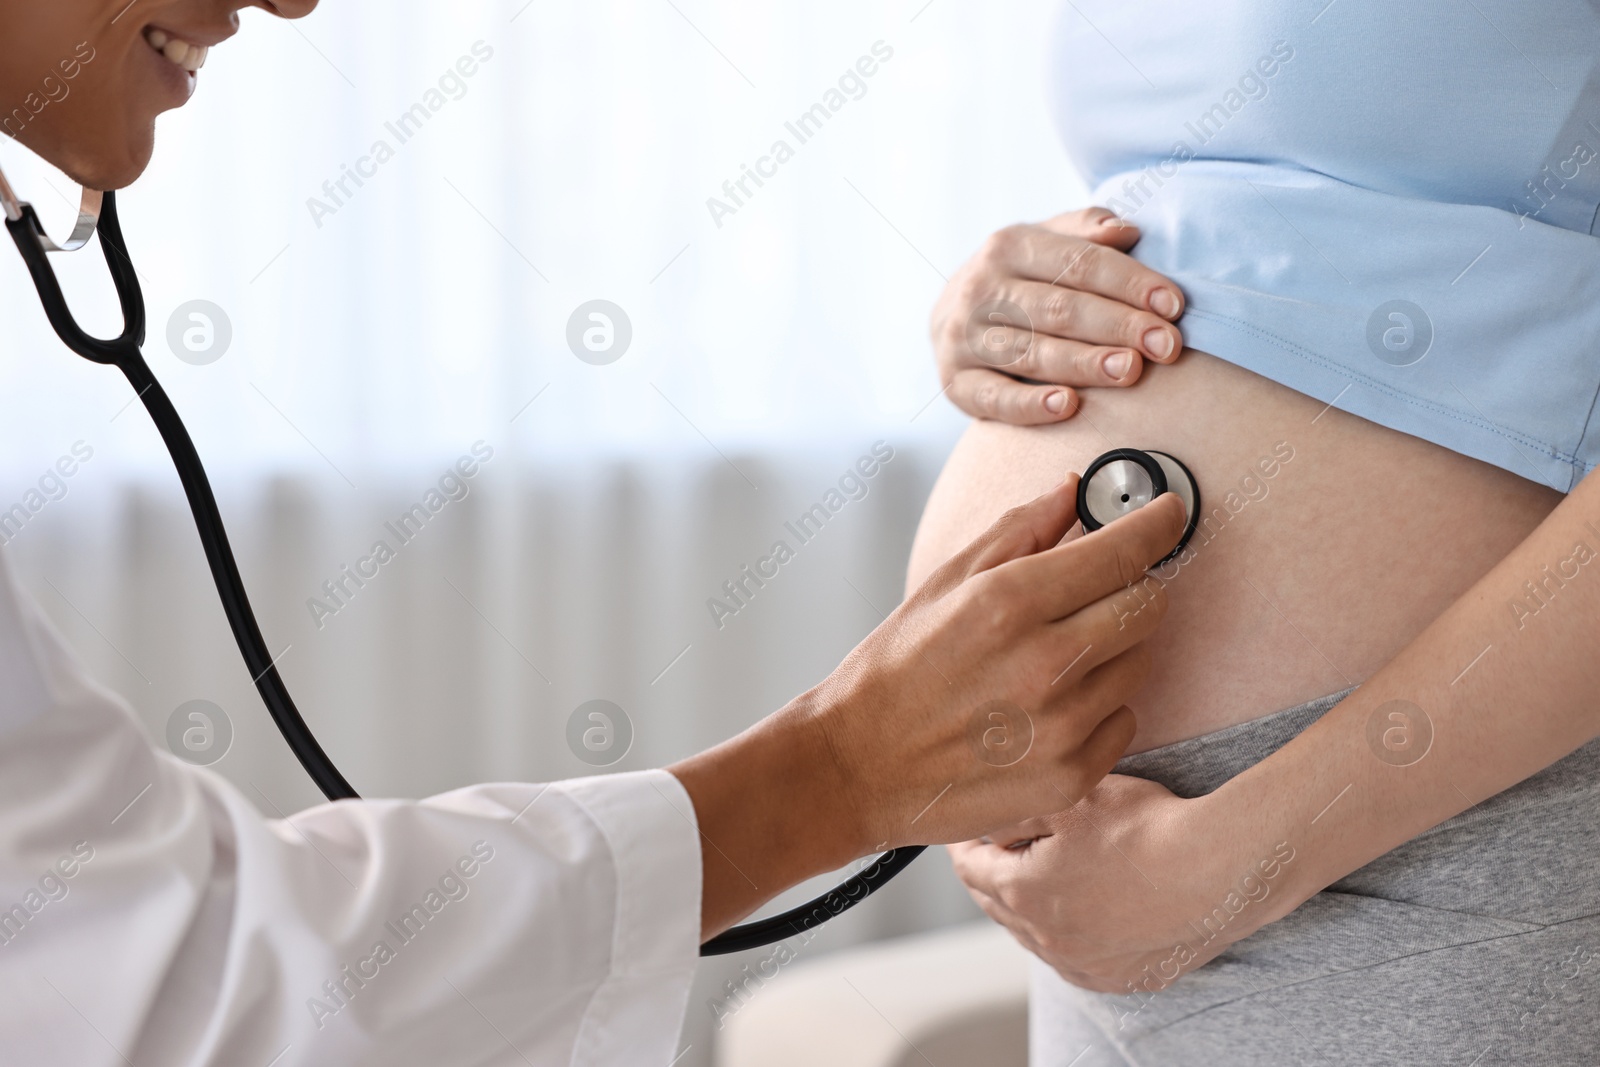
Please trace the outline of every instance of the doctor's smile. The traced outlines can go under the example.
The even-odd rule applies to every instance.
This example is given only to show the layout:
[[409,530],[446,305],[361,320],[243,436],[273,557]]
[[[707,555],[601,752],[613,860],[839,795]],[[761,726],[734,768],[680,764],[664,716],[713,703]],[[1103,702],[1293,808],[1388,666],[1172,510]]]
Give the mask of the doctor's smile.
[[1586,566],[1600,537],[1600,167],[1600,9],[1585,0],[1370,3],[1044,1],[1014,9],[813,4],[800,25],[774,5],[270,0],[0,0],[0,205],[16,256],[0,256],[0,574],[0,1065],[554,1067],[1283,1067],[1336,1062],[1594,1067],[1600,997],[1584,946],[1600,938],[1600,585]]

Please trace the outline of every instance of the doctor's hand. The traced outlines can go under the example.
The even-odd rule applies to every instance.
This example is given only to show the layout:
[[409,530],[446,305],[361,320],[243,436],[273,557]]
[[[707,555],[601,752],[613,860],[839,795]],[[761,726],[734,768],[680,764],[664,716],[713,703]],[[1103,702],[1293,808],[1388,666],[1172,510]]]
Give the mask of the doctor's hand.
[[1231,945],[1290,911],[1301,900],[1290,887],[1295,851],[1289,844],[1253,840],[1244,822],[1224,810],[1216,795],[1182,800],[1160,784],[1113,773],[1074,808],[949,848],[955,868],[979,907],[1067,981],[1084,989],[1108,993],[1157,992],[1209,961]]
[[1144,642],[1166,612],[1159,588],[1131,587],[1179,541],[1185,521],[1183,506],[1171,493],[1094,533],[1060,544],[1075,522],[1076,474],[1056,489],[1008,514],[938,571],[863,641],[827,680],[739,737],[671,768],[694,802],[704,840],[704,932],[708,937],[795,882],[889,847],[958,841],[1073,805],[1115,764],[1134,734],[1135,722],[1125,702],[1143,682],[1149,666]]
[[1120,759],[1136,728],[1125,702],[1143,684],[1150,662],[1144,640],[1165,615],[1166,601],[1135,582],[1178,541],[1185,515],[1175,496],[1083,538],[1058,544],[1076,521],[1076,474],[1057,489],[1009,513],[936,572],[871,634],[822,685],[801,700],[825,735],[843,781],[850,783],[861,841],[869,848],[961,840],[1017,820],[1059,810],[1079,800]]
[[1076,413],[1079,399],[1073,388],[1129,386],[1138,380],[1145,360],[1171,363],[1182,350],[1182,337],[1174,323],[1183,312],[1180,287],[1125,254],[1139,239],[1139,229],[1106,209],[1095,207],[1060,215],[1041,224],[1019,224],[1000,230],[950,280],[932,312],[931,331],[940,380],[955,405],[972,416],[1021,425],[1056,423]]

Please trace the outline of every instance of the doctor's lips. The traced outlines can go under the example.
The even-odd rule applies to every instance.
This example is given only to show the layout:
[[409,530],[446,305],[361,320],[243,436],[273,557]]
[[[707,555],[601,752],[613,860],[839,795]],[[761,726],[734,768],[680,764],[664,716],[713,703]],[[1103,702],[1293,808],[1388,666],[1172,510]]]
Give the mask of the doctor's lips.
[[144,29],[144,37],[150,46],[172,63],[193,74],[203,67],[209,52],[209,46],[197,44],[153,26]]

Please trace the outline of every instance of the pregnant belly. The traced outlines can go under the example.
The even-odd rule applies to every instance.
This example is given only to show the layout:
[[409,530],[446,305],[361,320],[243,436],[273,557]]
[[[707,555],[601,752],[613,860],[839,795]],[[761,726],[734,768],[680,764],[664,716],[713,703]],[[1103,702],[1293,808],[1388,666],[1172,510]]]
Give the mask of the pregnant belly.
[[1040,429],[976,422],[958,444],[931,495],[913,549],[909,578],[913,586],[1005,511],[1038,495],[1109,448],[1129,446],[1168,451],[1188,464],[1201,488],[1203,520],[1186,562],[1159,571],[1169,594],[1168,618],[1150,642],[1155,668],[1130,703],[1140,726],[1131,751],[1141,751],[1236,724],[1363,681],[1526,536],[1562,498],[1548,487],[1337,410],[1202,352],[1189,351],[1173,366],[1148,368],[1135,388],[1085,391],[1082,410],[1067,422]]

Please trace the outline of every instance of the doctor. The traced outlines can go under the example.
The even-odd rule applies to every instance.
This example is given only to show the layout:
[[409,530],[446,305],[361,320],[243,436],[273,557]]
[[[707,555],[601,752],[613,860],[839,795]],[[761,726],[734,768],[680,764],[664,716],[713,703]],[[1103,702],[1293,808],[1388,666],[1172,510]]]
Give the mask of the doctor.
[[[889,846],[956,842],[1076,803],[1113,765],[1134,733],[1125,700],[1143,680],[1146,638],[1164,613],[1164,602],[1119,605],[1128,584],[1178,542],[1185,516],[1172,494],[1105,530],[1059,545],[1074,523],[1075,478],[1010,514],[932,577],[820,685],[734,739],[666,769],[557,783],[480,785],[421,801],[342,801],[272,821],[224,779],[156,751],[122,701],[92,683],[0,563],[0,1064],[279,1067],[295,1065],[600,1064],[665,1067],[673,1061],[699,944],[798,882]],[[107,190],[132,183],[151,158],[155,115],[189,100],[208,49],[231,37],[246,6],[291,19],[308,13],[316,0],[0,0],[0,119],[12,136],[83,183]],[[1035,735],[1027,757],[1004,769],[978,758],[973,743],[994,700],[1028,710]]]

